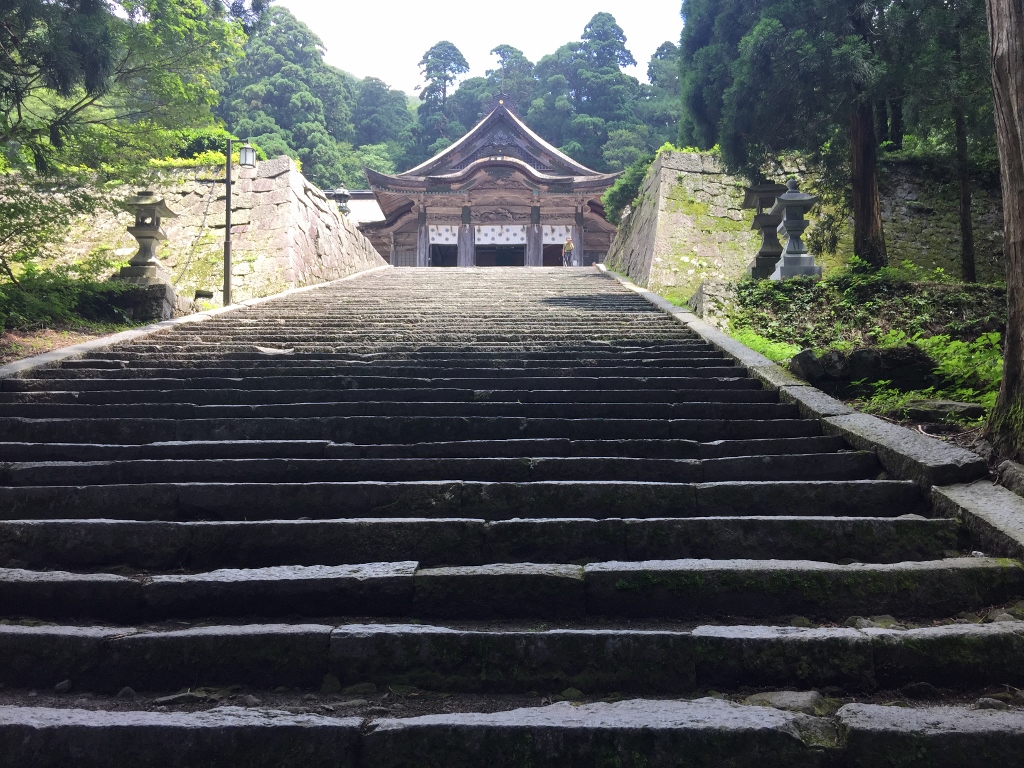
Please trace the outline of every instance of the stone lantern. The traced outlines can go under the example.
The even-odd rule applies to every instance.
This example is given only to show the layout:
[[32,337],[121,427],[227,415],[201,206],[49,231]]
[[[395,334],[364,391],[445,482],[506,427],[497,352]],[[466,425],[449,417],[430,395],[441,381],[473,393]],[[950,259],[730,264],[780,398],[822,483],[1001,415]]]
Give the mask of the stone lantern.
[[804,216],[819,201],[818,197],[800,192],[796,179],[790,178],[786,183],[787,191],[778,197],[770,213],[782,216],[777,231],[785,237],[786,241],[782,256],[771,276],[771,280],[781,280],[796,276],[806,276],[821,277],[822,267],[815,265],[813,255],[809,255],[806,247],[802,240],[803,233],[809,225]]
[[137,195],[125,201],[122,206],[136,215],[134,225],[129,227],[128,232],[139,242],[139,250],[126,267],[121,269],[117,279],[141,285],[150,285],[170,282],[170,274],[159,262],[156,255],[159,242],[168,239],[161,227],[163,218],[175,218],[179,216],[151,191],[140,191]]
[[756,210],[752,226],[752,230],[760,230],[762,241],[753,261],[748,266],[748,275],[754,279],[765,279],[770,277],[774,271],[777,263],[783,252],[783,247],[777,236],[777,228],[783,219],[780,215],[769,212],[778,196],[786,191],[786,186],[767,182],[745,188],[745,196],[741,207]]

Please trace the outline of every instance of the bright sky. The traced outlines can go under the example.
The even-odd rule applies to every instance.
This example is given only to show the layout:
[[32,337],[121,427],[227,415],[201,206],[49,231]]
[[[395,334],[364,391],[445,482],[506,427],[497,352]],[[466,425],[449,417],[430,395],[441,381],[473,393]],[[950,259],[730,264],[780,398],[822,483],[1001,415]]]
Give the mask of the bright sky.
[[459,48],[471,66],[470,76],[481,76],[497,62],[488,52],[502,43],[521,49],[533,63],[566,42],[578,40],[588,20],[602,9],[612,13],[627,36],[627,47],[639,64],[629,72],[645,82],[647,63],[658,46],[668,40],[678,44],[681,31],[681,0],[630,0],[600,4],[554,0],[516,0],[499,4],[478,0],[385,0],[351,3],[340,0],[277,0],[316,33],[325,44],[327,62],[358,77],[376,76],[392,87],[414,94],[421,84],[418,63],[427,49],[440,40],[449,40]]

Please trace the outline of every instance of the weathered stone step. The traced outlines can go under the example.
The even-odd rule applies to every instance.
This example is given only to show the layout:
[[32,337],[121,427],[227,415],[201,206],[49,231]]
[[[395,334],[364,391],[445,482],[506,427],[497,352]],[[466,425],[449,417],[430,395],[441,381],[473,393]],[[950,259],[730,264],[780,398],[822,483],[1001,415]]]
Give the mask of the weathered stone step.
[[597,391],[433,389],[423,388],[401,389],[328,389],[300,390],[201,389],[0,392],[0,404],[35,404],[39,403],[86,404],[173,403],[177,404],[222,405],[340,402],[466,402],[525,403],[609,403],[624,404],[693,402],[702,403],[778,403],[778,393],[757,389],[604,390]]
[[576,440],[554,438],[523,440],[478,440],[437,443],[363,445],[316,440],[270,441],[190,441],[129,445],[85,443],[22,443],[0,442],[0,462],[47,461],[100,461],[129,460],[291,458],[301,459],[438,458],[564,457],[612,457],[679,459],[706,459],[738,456],[830,453],[849,448],[841,438],[832,435],[762,440],[727,440],[702,443],[691,440]]
[[[702,348],[694,351],[679,351],[670,356],[652,357],[629,356],[624,354],[597,356],[585,354],[541,357],[515,356],[449,356],[429,358],[352,356],[338,356],[334,359],[312,359],[308,356],[280,356],[273,361],[276,368],[319,368],[330,370],[337,367],[368,366],[419,370],[451,367],[461,363],[474,368],[524,369],[570,368],[584,367],[597,369],[622,367],[626,363],[647,369],[685,367],[693,360],[724,360],[723,354],[714,350]],[[135,360],[92,358],[63,361],[61,370],[91,371],[96,370],[121,370],[178,369],[209,368],[214,361],[193,358],[173,358],[164,357]],[[218,357],[217,363],[222,366],[239,369],[263,368],[268,362],[268,355],[257,353],[244,359],[237,356],[229,360]]]
[[[485,363],[506,361],[585,360],[655,361],[705,352],[718,353],[713,346],[697,336],[675,343],[660,343],[656,345],[609,344],[601,342],[576,344],[557,347],[519,348],[494,347],[466,347],[426,345],[401,349],[387,344],[387,350],[377,349],[357,352],[354,348],[332,353],[294,353],[288,359],[329,365],[338,360],[359,360],[371,362],[394,360],[400,361],[409,360],[427,363],[481,361]],[[141,342],[117,345],[113,349],[92,351],[84,361],[92,360],[132,365],[135,361],[156,364],[166,359],[173,364],[185,364],[198,362],[193,355],[143,352],[138,345],[154,346]],[[267,354],[253,350],[243,352],[219,354],[217,360],[244,364],[267,361]]]
[[496,482],[529,482],[563,480],[587,480],[686,483],[785,480],[856,480],[876,478],[883,470],[874,453],[850,451],[830,454],[738,457],[688,460],[609,457],[350,459],[276,459],[154,460],[71,462],[25,462],[0,464],[0,486],[65,486],[168,482],[240,482],[249,483],[455,480],[474,480]]
[[175,691],[185,688],[243,685],[272,689],[281,686],[318,689],[326,673],[334,674],[343,685],[373,683],[384,689],[393,685],[412,685],[427,691],[475,693],[521,693],[576,688],[590,695],[614,692],[679,695],[710,689],[727,692],[763,687],[796,689],[838,687],[853,693],[928,683],[943,690],[974,689],[988,685],[1021,685],[1024,681],[1024,622],[1008,622],[984,625],[953,625],[905,630],[829,628],[803,629],[781,626],[700,626],[688,631],[644,628],[538,630],[528,625],[494,629],[463,629],[417,624],[256,624],[157,629],[121,627],[0,625],[0,652],[6,661],[5,676],[8,686],[49,688],[64,679],[71,680],[76,689],[111,694],[128,685],[138,691]]
[[844,705],[833,719],[706,698],[689,701],[633,700],[577,706],[564,702],[547,706],[489,713],[440,714],[404,719],[378,719],[368,726],[360,719],[230,707],[191,713],[108,711],[0,706],[0,745],[14,766],[98,768],[111,765],[166,766],[216,765],[220,768],[396,768],[414,765],[424,768],[520,768],[588,768],[596,764],[654,768],[674,768],[683,754],[690,764],[736,768],[811,768],[890,765],[938,768],[976,768],[1013,764],[1024,745],[1024,717],[1021,713],[973,711],[963,707],[906,708],[859,704]]
[[443,380],[458,378],[482,379],[549,378],[566,378],[581,374],[591,376],[600,375],[615,378],[645,378],[653,374],[660,378],[712,378],[720,376],[735,376],[740,373],[734,365],[728,364],[720,358],[697,358],[684,365],[649,368],[641,366],[621,366],[598,368],[594,366],[485,368],[365,365],[326,367],[268,365],[256,368],[222,367],[186,368],[164,368],[88,369],[84,371],[60,368],[39,370],[34,373],[37,379],[54,381],[86,378],[97,380],[117,380],[141,378],[171,379],[178,378],[194,381],[209,379],[244,380],[248,378],[279,377],[291,376],[301,378],[365,376]]
[[[413,388],[436,389],[451,388],[482,391],[541,390],[575,391],[582,390],[679,390],[736,389],[761,390],[760,382],[747,378],[743,369],[732,368],[729,375],[716,377],[693,376],[685,377],[668,377],[610,378],[585,376],[536,378],[532,377],[485,378],[417,379],[372,376],[316,377],[267,376],[245,378],[245,388],[251,390],[324,389],[337,390],[360,389],[400,389]],[[4,392],[93,391],[147,390],[238,389],[242,379],[141,378],[125,379],[66,379],[62,380],[19,378],[0,379],[0,387]]]
[[820,516],[824,510],[835,517],[896,517],[930,510],[918,486],[911,481],[865,481],[735,482],[696,484],[637,483],[617,481],[498,483],[460,481],[263,484],[201,483],[82,486],[70,491],[65,487],[0,487],[0,519],[15,520],[108,518],[126,520],[251,520],[420,517],[501,520],[526,517],[553,518],[633,518],[785,515],[790,516]]
[[429,417],[458,418],[463,417],[545,419],[623,419],[668,420],[707,419],[744,420],[794,419],[800,416],[797,405],[784,403],[691,402],[677,403],[579,403],[575,402],[543,403],[480,400],[475,402],[411,402],[391,401],[303,402],[260,404],[214,405],[179,403],[82,404],[40,403],[0,404],[0,418],[11,416],[36,419],[77,418],[87,419],[140,418],[186,420],[234,418],[239,419],[333,417]]
[[283,563],[295,565],[331,565],[414,560],[425,566],[528,562],[564,563],[614,560],[631,561],[680,558],[747,559],[756,558],[813,559],[831,562],[897,562],[940,558],[961,547],[959,524],[953,520],[920,518],[751,516],[734,517],[627,519],[520,519],[490,522],[480,519],[401,519],[279,520],[239,522],[172,522],[120,520],[28,520],[0,522],[0,566],[89,570],[122,566],[160,571],[267,567]]
[[50,619],[83,619],[126,621],[213,617],[359,616],[479,619],[622,617],[695,619],[724,616],[763,619],[796,614],[825,621],[844,621],[848,616],[880,612],[899,617],[933,619],[1007,602],[1024,594],[1024,569],[1019,562],[987,558],[961,558],[888,564],[841,565],[811,561],[757,560],[672,560],[593,563],[585,566],[528,563],[418,568],[416,561],[330,566],[281,566],[127,578],[110,574],[0,568],[0,611],[3,615]]
[[492,417],[368,417],[352,416],[298,417],[288,418],[221,418],[217,419],[77,418],[32,419],[17,417],[0,417],[0,432],[11,442],[81,442],[135,444],[175,441],[230,440],[324,440],[365,444],[495,439],[563,438],[581,440],[633,439],[738,440],[805,437],[821,435],[821,426],[818,421],[792,418],[771,420],[711,419],[579,419]]

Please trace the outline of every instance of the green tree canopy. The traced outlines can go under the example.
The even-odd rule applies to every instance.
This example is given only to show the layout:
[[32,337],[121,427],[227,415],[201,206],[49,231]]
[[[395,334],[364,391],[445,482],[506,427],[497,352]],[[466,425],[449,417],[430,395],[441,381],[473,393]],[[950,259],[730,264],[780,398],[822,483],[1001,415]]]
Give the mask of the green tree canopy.
[[[124,163],[137,156],[144,159],[161,150],[171,139],[165,130],[212,123],[210,107],[217,102],[218,73],[238,60],[244,38],[243,23],[219,2],[199,0],[121,0],[115,3],[92,0],[17,0],[0,10],[0,137],[9,163],[31,160],[39,170],[50,168],[55,163]],[[240,4],[232,8],[253,20],[260,7]]]

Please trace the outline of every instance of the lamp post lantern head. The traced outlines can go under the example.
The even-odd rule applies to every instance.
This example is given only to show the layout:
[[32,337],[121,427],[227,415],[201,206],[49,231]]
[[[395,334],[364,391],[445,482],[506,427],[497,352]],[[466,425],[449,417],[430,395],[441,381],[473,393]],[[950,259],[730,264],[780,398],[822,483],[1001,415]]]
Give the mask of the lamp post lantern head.
[[343,186],[332,191],[328,196],[336,202],[339,212],[345,216],[349,215],[350,211],[348,203],[351,198],[351,193]]
[[249,142],[248,142],[239,149],[240,159],[240,167],[243,168],[252,169],[256,168],[257,162],[256,151]]

